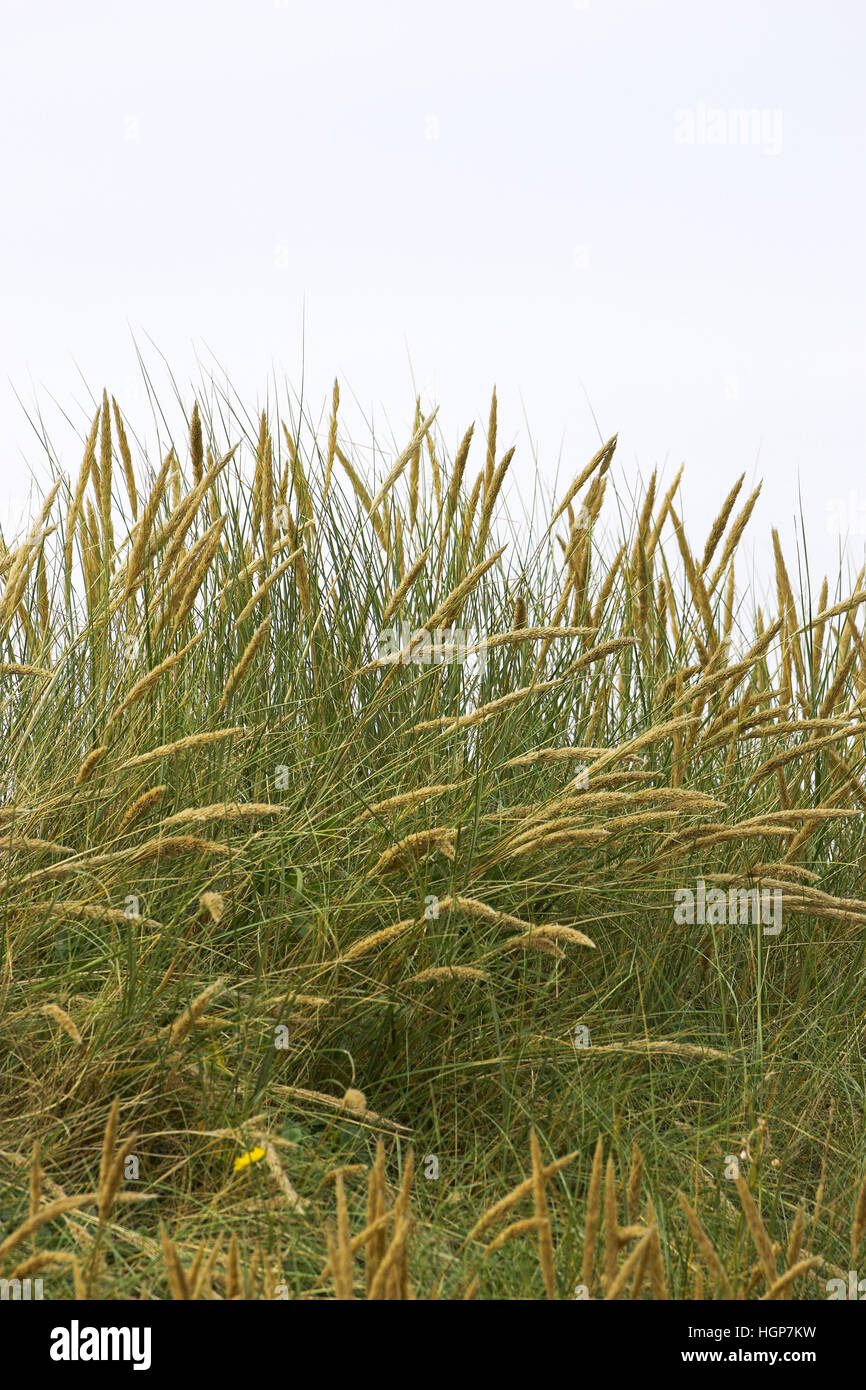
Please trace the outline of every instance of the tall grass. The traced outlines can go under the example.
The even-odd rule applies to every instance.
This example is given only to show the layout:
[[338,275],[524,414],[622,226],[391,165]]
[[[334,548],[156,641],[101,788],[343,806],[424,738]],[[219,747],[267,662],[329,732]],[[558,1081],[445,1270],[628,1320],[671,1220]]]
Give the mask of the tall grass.
[[[795,592],[777,532],[770,538],[776,602],[766,613],[735,581],[738,550],[756,499],[734,484],[706,541],[688,535],[677,490],[653,476],[637,498],[616,497],[614,438],[601,448],[542,520],[507,521],[509,451],[499,450],[495,397],[484,439],[468,432],[451,458],[430,415],[371,477],[342,433],[336,388],[323,443],[307,418],[245,420],[236,402],[193,402],[187,438],[153,461],[133,457],[130,424],[105,393],[72,476],[59,475],[28,532],[0,551],[0,1095],[0,1275],[23,1278],[44,1270],[49,1297],[249,1297],[818,1297],[857,1260],[866,1223],[863,1151],[864,898],[862,894],[866,664],[859,619],[864,579]],[[674,894],[701,881],[710,889],[778,892],[784,926],[676,919]]]

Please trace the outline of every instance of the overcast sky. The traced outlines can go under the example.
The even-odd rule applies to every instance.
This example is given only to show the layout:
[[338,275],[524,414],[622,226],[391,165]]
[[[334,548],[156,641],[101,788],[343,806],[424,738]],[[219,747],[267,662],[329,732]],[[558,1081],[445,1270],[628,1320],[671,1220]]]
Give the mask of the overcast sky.
[[484,423],[494,382],[500,398],[500,442],[518,444],[514,476],[525,496],[537,465],[544,487],[567,483],[609,434],[619,431],[619,459],[629,478],[683,463],[686,525],[700,545],[724,494],[739,472],[766,480],[752,527],[758,564],[773,524],[791,544],[800,493],[813,565],[835,570],[839,524],[852,527],[849,550],[862,561],[866,539],[864,188],[864,8],[851,0],[696,3],[692,0],[460,0],[149,0],[149,4],[2,0],[0,52],[0,522],[6,531],[28,505],[28,470],[46,467],[21,405],[40,408],[65,468],[76,471],[94,396],[106,385],[144,433],[150,424],[138,375],[135,341],[160,384],[162,353],[183,388],[219,366],[254,410],[276,375],[298,388],[303,361],[306,399],[324,403],[337,374],[352,435],[362,438],[361,411],[402,442],[413,412],[413,379],[453,447],[472,418]]

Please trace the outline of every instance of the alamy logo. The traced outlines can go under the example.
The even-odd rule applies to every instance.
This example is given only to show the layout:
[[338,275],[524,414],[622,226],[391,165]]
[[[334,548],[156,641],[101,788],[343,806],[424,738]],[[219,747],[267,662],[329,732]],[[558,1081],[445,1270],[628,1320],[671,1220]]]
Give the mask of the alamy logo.
[[826,1287],[830,1301],[837,1300],[853,1300],[862,1301],[866,1300],[866,1278],[859,1280],[858,1271],[849,1270],[847,1282],[841,1278],[833,1278],[826,1281]]
[[486,666],[486,643],[482,640],[473,642],[471,634],[461,628],[447,629],[435,629],[432,633],[425,629],[414,630],[406,621],[378,633],[379,660],[404,664],[447,664],[474,665],[479,673],[483,673]]
[[782,931],[782,894],[780,890],[730,888],[727,893],[721,888],[707,888],[704,879],[697,879],[696,892],[689,888],[676,889],[674,895],[674,922],[678,925],[711,925],[762,924],[764,936],[776,936]]
[[679,145],[748,146],[760,147],[762,154],[773,156],[780,154],[783,137],[783,113],[780,109],[756,108],[727,108],[707,107],[704,102],[698,102],[694,109],[680,108],[674,112],[674,140]]
[[69,1327],[55,1327],[51,1333],[50,1358],[55,1361],[132,1361],[134,1370],[148,1370],[151,1364],[151,1327],[80,1327],[78,1320],[73,1319]]
[[846,497],[834,496],[826,503],[827,527],[830,534],[839,536],[848,534],[859,535],[866,533],[866,497],[861,493],[850,491]]
[[26,1278],[22,1280],[17,1278],[6,1279],[2,1278],[0,1282],[0,1300],[10,1300],[15,1301],[26,1300],[43,1300],[43,1280],[39,1278],[33,1280]]

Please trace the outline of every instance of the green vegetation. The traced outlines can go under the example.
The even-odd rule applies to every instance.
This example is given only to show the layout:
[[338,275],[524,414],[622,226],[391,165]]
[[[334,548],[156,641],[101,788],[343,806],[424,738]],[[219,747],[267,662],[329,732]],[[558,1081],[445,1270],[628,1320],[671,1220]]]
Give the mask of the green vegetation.
[[[121,411],[104,396],[76,473],[58,479],[32,529],[0,552],[0,1276],[44,1276],[46,1297],[320,1296],[570,1298],[583,1282],[593,1297],[762,1296],[790,1266],[803,1266],[774,1296],[819,1297],[862,1256],[866,901],[862,900],[866,655],[857,617],[866,592],[824,585],[818,602],[794,592],[775,532],[776,617],[736,587],[733,562],[754,502],[733,487],[705,546],[687,537],[676,485],[615,497],[615,439],[605,444],[545,517],[506,522],[504,485],[512,453],[498,450],[495,396],[488,427],[449,454],[431,417],[370,476],[340,432],[337,389],[324,439],[301,412],[249,423],[229,396],[194,404],[186,438],[159,460],[134,459]],[[756,888],[781,905],[782,921],[675,920],[675,893]],[[509,1209],[482,1216],[534,1172]]]

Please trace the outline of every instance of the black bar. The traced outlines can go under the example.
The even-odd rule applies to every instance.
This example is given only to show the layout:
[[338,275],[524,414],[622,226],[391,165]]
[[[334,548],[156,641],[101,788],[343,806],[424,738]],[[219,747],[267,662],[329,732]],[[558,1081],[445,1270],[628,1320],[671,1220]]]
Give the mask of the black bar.
[[[329,1377],[343,1364],[349,1371],[390,1362],[404,1380],[434,1372],[440,1355],[443,1374],[458,1351],[462,1368],[476,1356],[483,1358],[485,1380],[501,1358],[504,1372],[515,1370],[511,1357],[523,1354],[536,1360],[537,1368],[562,1360],[578,1376],[592,1355],[620,1376],[649,1369],[697,1381],[708,1371],[760,1367],[773,1378],[778,1372],[807,1369],[823,1379],[861,1361],[865,1319],[858,1306],[845,1309],[836,1300],[756,1302],[607,1302],[575,1300],[569,1303],[522,1302],[510,1312],[508,1303],[418,1303],[369,1312],[359,1300],[353,1308],[324,1299],[239,1302],[78,1302],[7,1300],[0,1302],[0,1321],[6,1347],[23,1350],[26,1367],[51,1381],[109,1375],[161,1376],[237,1378],[237,1385],[261,1384],[264,1376],[297,1374],[312,1356]],[[87,1359],[93,1350],[106,1359]]]

